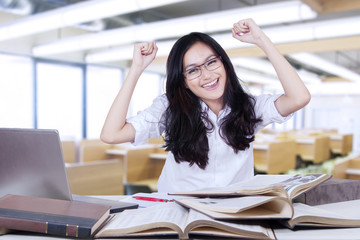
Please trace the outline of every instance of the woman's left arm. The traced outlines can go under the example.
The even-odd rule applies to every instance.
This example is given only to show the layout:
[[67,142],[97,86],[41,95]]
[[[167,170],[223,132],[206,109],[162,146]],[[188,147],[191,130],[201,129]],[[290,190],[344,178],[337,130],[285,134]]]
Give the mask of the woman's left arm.
[[285,94],[278,98],[275,103],[276,108],[282,116],[286,116],[304,107],[311,100],[311,96],[308,90],[293,67],[290,64],[277,49],[271,41],[260,28],[252,19],[244,19],[234,24],[232,31],[233,37],[243,42],[255,44],[262,49],[272,64],[282,85]]

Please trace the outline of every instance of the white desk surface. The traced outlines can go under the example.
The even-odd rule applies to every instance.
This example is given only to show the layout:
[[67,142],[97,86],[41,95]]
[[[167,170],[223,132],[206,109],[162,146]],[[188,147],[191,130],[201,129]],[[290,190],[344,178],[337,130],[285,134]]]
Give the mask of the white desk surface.
[[106,153],[110,155],[126,156],[127,152],[126,150],[118,149],[109,149],[105,151],[107,152]]
[[[314,229],[298,230],[294,231],[286,228],[277,228],[279,229],[274,229],[277,239],[292,240],[305,240],[309,239],[314,240],[360,240],[360,228],[347,228],[325,229]],[[360,215],[360,199],[351,201],[335,203],[326,205],[325,209],[330,209],[339,210],[345,214],[348,213],[354,214],[355,213]],[[65,239],[70,239],[68,238],[56,237],[44,235],[28,234],[8,234],[4,235],[0,235],[0,240],[28,240]],[[98,197],[103,197],[107,199],[116,200],[124,199],[125,196],[95,196]]]
[[166,153],[153,153],[149,155],[150,159],[159,160],[166,160],[168,154]]

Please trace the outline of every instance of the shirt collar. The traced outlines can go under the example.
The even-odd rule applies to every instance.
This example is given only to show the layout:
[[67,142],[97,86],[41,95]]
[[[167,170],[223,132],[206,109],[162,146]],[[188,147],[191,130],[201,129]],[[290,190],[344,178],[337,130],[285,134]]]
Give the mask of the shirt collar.
[[214,116],[215,119],[219,118],[220,119],[227,115],[230,111],[230,107],[228,105],[224,105],[226,106],[221,110],[220,111],[218,116],[218,118],[215,114],[208,106],[205,102],[200,99],[201,106],[201,110],[204,112],[210,113],[209,114],[211,117],[212,120]]

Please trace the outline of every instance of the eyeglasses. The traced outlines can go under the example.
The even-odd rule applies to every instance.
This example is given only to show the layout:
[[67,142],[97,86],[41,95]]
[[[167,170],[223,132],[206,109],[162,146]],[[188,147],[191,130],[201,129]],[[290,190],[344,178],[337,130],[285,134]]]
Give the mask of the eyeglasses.
[[203,66],[209,71],[213,71],[220,67],[221,65],[221,56],[217,56],[215,57],[210,59],[204,63],[200,65],[198,65],[189,69],[184,72],[184,75],[187,80],[192,80],[199,77],[202,73],[201,66]]

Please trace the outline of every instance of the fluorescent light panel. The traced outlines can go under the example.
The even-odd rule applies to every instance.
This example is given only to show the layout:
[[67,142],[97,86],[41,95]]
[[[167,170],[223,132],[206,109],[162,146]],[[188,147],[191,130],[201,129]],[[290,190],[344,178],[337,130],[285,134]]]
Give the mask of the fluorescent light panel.
[[149,41],[180,36],[193,31],[208,32],[224,30],[230,30],[234,22],[238,21],[240,16],[244,18],[252,17],[259,25],[277,24],[287,22],[297,21],[314,18],[316,17],[316,13],[300,1],[286,1],[249,7],[193,16],[162,21],[106,31],[96,34],[86,34],[61,40],[55,42],[37,46],[33,48],[33,55],[42,56],[94,48],[98,48],[116,45],[121,45],[141,41]]
[[351,94],[359,95],[360,85],[360,83],[350,82],[329,82],[319,85],[313,85],[309,86],[309,90],[313,96],[313,94],[330,95],[353,95]]
[[330,73],[335,75],[349,80],[352,81],[360,83],[360,75],[348,69],[333,63],[324,59],[313,54],[302,52],[303,53],[299,53],[288,55],[292,58],[298,61],[309,65]]
[[[353,26],[360,26],[360,17],[350,17],[341,19],[324,21],[312,23],[298,24],[282,27],[263,28],[264,31],[275,44],[290,42],[308,41],[333,37],[342,37],[360,34],[360,28]],[[113,48],[111,49],[90,53],[86,55],[86,62],[92,63],[109,62],[119,60],[132,59],[132,54],[122,54],[120,48],[118,52],[117,48]],[[224,49],[247,47],[252,46],[251,44],[243,43],[239,43],[239,41],[231,37],[229,33],[224,34],[216,34],[211,36],[217,40]],[[352,28],[345,27],[346,30],[336,31],[327,31],[328,26],[333,26],[337,29],[341,28],[342,25],[347,26],[352,26]],[[159,56],[166,56],[170,49],[164,50],[165,55],[157,54]],[[158,41],[159,51],[160,51],[162,47],[161,45],[162,41]],[[133,48],[133,46],[128,46],[128,48]],[[121,47],[121,49],[125,49],[127,47]],[[164,45],[168,46],[169,42]]]
[[[132,59],[133,53],[133,45],[126,45],[120,47],[114,48],[107,50],[99,51],[92,53],[87,54],[85,57],[85,61],[88,63],[100,63],[116,61],[128,60]],[[167,56],[169,53],[175,42],[176,41],[161,41],[163,42],[158,42],[156,43],[158,48],[157,57],[163,56]]]
[[[238,57],[240,58],[236,58],[232,59],[232,63],[236,66],[237,66],[266,74],[277,78],[277,76],[276,72],[274,68],[270,62],[266,60],[257,58],[246,58]],[[297,71],[297,72],[302,80],[306,83],[316,84],[321,82],[321,80],[317,75],[307,71],[303,69]]]
[[0,26],[0,40],[6,40],[42,32],[54,29],[78,24],[99,19],[128,13],[137,11],[175,3],[184,1],[186,0],[136,0],[128,1],[110,0],[93,0],[79,3],[38,14],[17,20],[13,22]]

